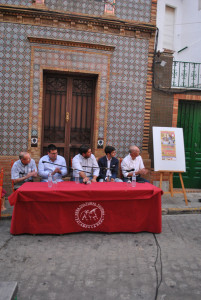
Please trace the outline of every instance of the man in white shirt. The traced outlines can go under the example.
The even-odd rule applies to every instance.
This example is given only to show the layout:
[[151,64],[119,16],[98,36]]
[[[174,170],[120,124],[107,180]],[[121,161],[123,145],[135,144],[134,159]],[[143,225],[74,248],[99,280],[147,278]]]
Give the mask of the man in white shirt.
[[33,181],[33,177],[37,177],[37,170],[35,162],[31,157],[29,153],[27,152],[21,152],[19,156],[19,160],[16,161],[13,165],[11,171],[11,179],[13,180],[14,184],[14,188],[15,190],[19,188],[23,183]]
[[38,172],[42,179],[40,180],[43,182],[47,182],[49,173],[51,173],[51,174],[57,182],[59,182],[63,181],[62,178],[63,177],[66,175],[67,175],[67,168],[65,158],[59,155],[58,154],[57,148],[55,145],[51,144],[48,147],[48,154],[42,157],[39,162],[38,167]]
[[72,161],[73,175],[73,181],[74,179],[74,178],[79,176],[80,180],[80,182],[86,183],[90,181],[95,182],[99,174],[99,167],[95,157],[92,153],[91,148],[87,145],[82,145],[79,150],[79,154],[78,154],[74,157]]
[[129,147],[129,155],[126,156],[123,160],[121,164],[122,171],[123,177],[123,181],[126,182],[127,182],[129,177],[132,177],[134,170],[136,175],[136,179],[137,183],[139,181],[149,182],[149,181],[141,177],[142,174],[142,176],[147,174],[149,170],[145,169],[142,158],[139,154],[140,154],[140,151],[138,147],[134,145]]

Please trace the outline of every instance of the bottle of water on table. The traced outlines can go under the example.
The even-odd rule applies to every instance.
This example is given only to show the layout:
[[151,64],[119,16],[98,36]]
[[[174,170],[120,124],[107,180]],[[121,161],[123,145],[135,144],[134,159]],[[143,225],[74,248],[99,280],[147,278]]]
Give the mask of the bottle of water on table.
[[52,176],[50,172],[48,175],[48,187],[51,188],[52,188]]
[[136,176],[135,171],[133,171],[132,180],[132,187],[136,187]]

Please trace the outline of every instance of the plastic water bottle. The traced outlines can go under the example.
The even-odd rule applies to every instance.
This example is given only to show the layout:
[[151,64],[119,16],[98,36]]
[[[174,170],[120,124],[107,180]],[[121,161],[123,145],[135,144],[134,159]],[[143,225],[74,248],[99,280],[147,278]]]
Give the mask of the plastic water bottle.
[[111,180],[111,176],[107,176],[107,182],[110,182]]
[[79,174],[76,174],[75,179],[75,183],[78,184],[80,183],[79,178]]
[[51,188],[52,188],[52,176],[50,172],[48,175],[48,187]]
[[136,178],[135,171],[133,171],[132,180],[132,187],[136,187]]

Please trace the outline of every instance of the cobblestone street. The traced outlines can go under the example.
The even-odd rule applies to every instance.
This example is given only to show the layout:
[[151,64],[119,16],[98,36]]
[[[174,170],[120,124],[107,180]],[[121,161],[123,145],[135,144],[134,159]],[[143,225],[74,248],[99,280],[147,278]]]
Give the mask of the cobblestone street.
[[189,214],[187,215],[163,215],[163,230],[161,234],[141,233],[136,234],[124,233],[107,234],[103,233],[88,233],[68,234],[59,236],[41,235],[27,235],[11,236],[9,232],[10,224],[10,219],[0,220],[0,281],[17,281],[19,289],[18,294],[18,300],[42,300],[51,299],[68,300],[80,299],[85,300],[136,299],[156,299],[157,287],[162,279],[157,299],[201,299],[201,258],[200,254],[201,244],[201,219],[200,214]]

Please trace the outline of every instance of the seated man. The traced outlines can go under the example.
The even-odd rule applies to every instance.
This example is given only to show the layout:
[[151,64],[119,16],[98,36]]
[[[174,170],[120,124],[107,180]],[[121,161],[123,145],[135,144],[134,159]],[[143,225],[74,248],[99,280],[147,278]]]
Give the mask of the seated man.
[[74,181],[75,177],[80,177],[80,182],[86,183],[90,181],[95,182],[99,174],[99,168],[98,164],[94,155],[92,154],[91,149],[88,145],[82,145],[79,150],[79,154],[78,154],[74,157],[72,161],[73,175],[73,179]]
[[37,177],[37,170],[35,162],[32,158],[31,160],[30,154],[27,152],[21,152],[19,156],[19,160],[16,161],[13,165],[11,171],[11,179],[13,180],[14,184],[14,188],[15,190],[19,188],[23,183],[33,181],[33,177]]
[[136,146],[130,146],[129,151],[129,155],[126,156],[123,160],[121,164],[122,171],[123,175],[123,181],[126,182],[127,182],[130,176],[131,178],[134,170],[136,175],[136,179],[137,183],[139,181],[149,182],[149,181],[141,177],[141,175],[145,175],[149,172],[147,171],[149,170],[145,169],[142,158],[139,154],[140,152],[139,148]]
[[59,155],[58,156],[57,148],[55,145],[51,144],[49,145],[48,146],[48,154],[42,157],[39,162],[38,167],[38,172],[42,179],[40,180],[43,182],[47,182],[48,180],[48,174],[51,173],[52,177],[54,174],[54,179],[58,182],[64,181],[62,179],[66,174],[67,176],[67,168],[65,158]]
[[105,149],[106,156],[103,157],[98,160],[98,164],[100,168],[100,173],[98,179],[99,182],[109,181],[116,182],[122,182],[122,180],[118,178],[117,179],[119,161],[118,160],[115,156],[116,152],[114,147],[110,146],[106,146]]

